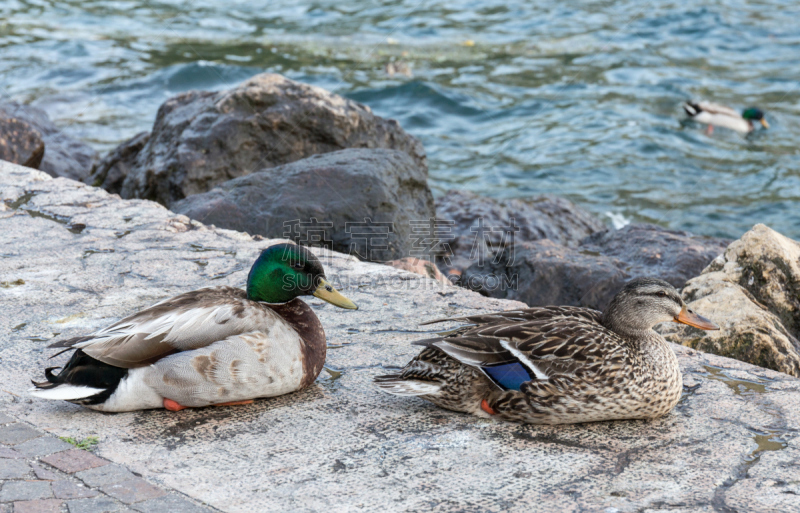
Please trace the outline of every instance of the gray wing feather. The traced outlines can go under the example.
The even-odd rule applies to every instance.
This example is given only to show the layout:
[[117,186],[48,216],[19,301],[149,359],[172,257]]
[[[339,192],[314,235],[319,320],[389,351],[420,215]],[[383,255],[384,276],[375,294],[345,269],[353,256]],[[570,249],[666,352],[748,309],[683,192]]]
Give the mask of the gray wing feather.
[[103,362],[120,367],[131,368],[150,364],[167,355],[177,352],[200,348],[234,335],[255,331],[265,324],[274,323],[278,317],[276,313],[263,305],[247,299],[244,291],[230,287],[216,287],[192,291],[161,302],[95,333],[85,340],[73,343],[73,347],[82,349],[86,354]]

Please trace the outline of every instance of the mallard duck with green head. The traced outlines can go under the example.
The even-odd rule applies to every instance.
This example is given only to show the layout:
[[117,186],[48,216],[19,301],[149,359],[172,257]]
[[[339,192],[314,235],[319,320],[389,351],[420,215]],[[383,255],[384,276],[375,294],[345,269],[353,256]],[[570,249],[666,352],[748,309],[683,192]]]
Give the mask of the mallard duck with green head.
[[322,369],[326,356],[326,338],[321,322],[300,296],[312,295],[341,308],[358,309],[355,304],[335,290],[326,278],[322,264],[308,249],[292,244],[278,244],[265,249],[254,263],[248,275],[246,290],[226,286],[205,288],[181,294],[138,312],[92,334],[58,342],[50,346],[75,350],[68,362],[57,374],[52,367],[45,370],[46,381],[35,383],[29,394],[39,398],[65,400],[101,411],[115,412],[160,408],[176,411],[189,407],[251,403],[253,399],[283,395],[303,388],[313,383]]
[[715,126],[727,128],[738,132],[742,134],[748,134],[754,130],[754,121],[759,121],[762,126],[768,130],[769,124],[765,118],[762,110],[755,107],[746,108],[741,114],[732,108],[719,104],[708,102],[688,102],[683,104],[683,108],[689,117],[696,121],[707,125],[707,134],[712,135]]
[[663,322],[678,322],[706,330],[720,329],[715,324],[690,310],[673,286],[661,280],[645,278],[631,281],[617,294],[604,312],[586,308],[562,306],[542,307],[449,319],[469,324],[438,337],[416,342],[426,348],[398,373],[374,378],[377,386],[389,393],[401,396],[418,396],[444,408],[483,417],[538,424],[560,424],[622,419],[648,419],[665,415],[676,405],[681,395],[682,381],[677,359],[665,340],[652,328]]

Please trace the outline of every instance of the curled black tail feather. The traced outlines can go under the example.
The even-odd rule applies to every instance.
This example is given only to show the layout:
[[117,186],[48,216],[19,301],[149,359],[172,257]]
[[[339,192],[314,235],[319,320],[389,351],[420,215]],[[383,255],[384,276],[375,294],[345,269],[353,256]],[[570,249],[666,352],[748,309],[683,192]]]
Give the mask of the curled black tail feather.
[[53,371],[61,367],[49,367],[45,369],[46,382],[32,382],[36,387],[42,389],[51,389],[63,384],[103,389],[104,391],[88,398],[75,401],[81,404],[100,404],[109,398],[114,392],[122,379],[128,375],[128,369],[117,367],[100,361],[84,353],[81,349],[77,349],[68,362],[57,375]]
[[687,115],[692,116],[692,117],[697,115],[703,111],[698,103],[688,101],[682,105],[683,108]]

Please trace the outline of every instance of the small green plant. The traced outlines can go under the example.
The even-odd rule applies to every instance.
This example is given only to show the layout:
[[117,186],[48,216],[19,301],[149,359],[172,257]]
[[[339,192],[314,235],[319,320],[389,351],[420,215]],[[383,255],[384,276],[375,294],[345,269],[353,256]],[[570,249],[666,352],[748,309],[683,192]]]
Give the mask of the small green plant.
[[62,440],[74,446],[79,449],[86,450],[93,450],[96,445],[98,444],[99,440],[97,436],[91,436],[84,439],[80,440],[70,437],[58,437]]

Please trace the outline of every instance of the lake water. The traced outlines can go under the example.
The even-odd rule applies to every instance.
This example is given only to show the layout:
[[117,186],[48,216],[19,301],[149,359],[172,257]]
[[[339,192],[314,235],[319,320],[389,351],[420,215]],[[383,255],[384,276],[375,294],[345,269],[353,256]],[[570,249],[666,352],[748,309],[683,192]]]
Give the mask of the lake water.
[[[45,108],[61,128],[103,151],[152,125],[158,106],[168,97],[186,89],[225,89],[259,72],[272,71],[328,89],[369,105],[377,114],[398,119],[404,128],[422,140],[429,155],[431,184],[436,195],[449,188],[462,188],[497,197],[523,197],[546,193],[565,196],[606,219],[644,221],[703,234],[736,237],[760,221],[798,240],[800,233],[800,3],[789,1],[701,0],[697,2],[631,0],[606,2],[550,0],[428,1],[340,1],[104,0],[1,0],[0,5],[0,96]],[[697,124],[684,122],[680,102],[690,98],[713,99],[740,108],[755,104],[765,110],[772,129],[745,137],[719,129],[709,138]],[[384,68],[389,61],[407,62],[414,76],[388,76]]]

